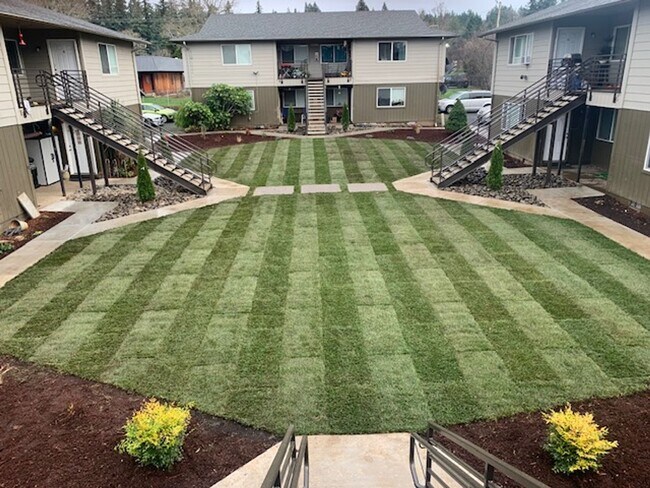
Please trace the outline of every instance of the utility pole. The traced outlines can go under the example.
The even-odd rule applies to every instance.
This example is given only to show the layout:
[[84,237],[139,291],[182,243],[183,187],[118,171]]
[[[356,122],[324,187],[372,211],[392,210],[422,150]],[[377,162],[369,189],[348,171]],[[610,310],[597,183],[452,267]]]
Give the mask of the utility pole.
[[500,26],[501,14],[502,4],[501,0],[496,0],[497,8],[497,13],[496,28],[499,28]]

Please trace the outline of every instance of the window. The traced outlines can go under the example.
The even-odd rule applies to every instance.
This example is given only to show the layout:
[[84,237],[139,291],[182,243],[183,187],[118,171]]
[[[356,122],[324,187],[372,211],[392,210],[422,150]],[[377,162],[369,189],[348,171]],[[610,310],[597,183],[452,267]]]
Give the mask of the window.
[[378,42],[378,61],[406,61],[406,42],[402,41],[394,41],[390,42]]
[[23,66],[22,59],[19,50],[17,41],[13,40],[5,40],[5,46],[7,51],[10,68],[13,70],[22,70]]
[[221,46],[222,48],[222,54],[223,64],[228,65],[252,65],[252,53],[250,44],[225,44]]
[[348,88],[327,88],[326,93],[326,103],[327,107],[341,107],[348,102]]
[[284,45],[280,47],[280,51],[281,63],[286,64],[290,64],[307,62],[309,57],[307,45]]
[[256,110],[255,95],[255,91],[252,89],[247,89],[246,91],[250,94],[251,98],[251,111],[255,111]]
[[529,64],[531,60],[532,48],[532,42],[533,38],[532,34],[525,34],[523,35],[515,36],[510,38],[509,64],[514,65]]
[[337,44],[335,45],[321,45],[321,63],[343,63],[347,62],[347,47],[341,44]]
[[600,110],[598,123],[597,134],[596,139],[607,142],[613,142],[614,133],[616,122],[616,113],[615,109],[601,108]]
[[646,153],[644,168],[646,171],[650,171],[650,137],[649,135],[648,141],[648,145]]
[[627,48],[629,40],[631,25],[627,25],[625,26],[619,26],[615,27],[614,32],[613,40],[611,50],[611,54],[615,56],[624,54],[627,52]]
[[392,108],[405,107],[406,87],[400,87],[398,88],[378,88],[377,93],[377,108]]
[[99,43],[99,52],[101,64],[102,74],[118,74],[118,64],[116,48],[114,45]]
[[287,90],[283,92],[283,107],[288,109],[291,105],[295,108],[305,108],[305,89],[296,89],[294,90]]
[[507,130],[515,126],[521,122],[524,118],[524,104],[518,103],[504,103],[502,110],[502,129]]

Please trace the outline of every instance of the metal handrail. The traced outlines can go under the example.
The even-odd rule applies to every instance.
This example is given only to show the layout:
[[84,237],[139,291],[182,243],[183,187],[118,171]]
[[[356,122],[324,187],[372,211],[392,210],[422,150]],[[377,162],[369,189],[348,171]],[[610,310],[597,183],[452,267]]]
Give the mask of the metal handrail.
[[[41,87],[38,80],[42,70],[38,69],[12,68],[11,70],[18,106],[21,110],[25,118],[30,114],[24,100],[31,101],[36,93],[42,95],[43,99],[36,101],[45,103],[46,97],[43,87]],[[46,103],[46,110],[49,115],[49,108]]]
[[296,447],[296,439],[294,426],[292,424],[288,429],[278,450],[263,482],[260,488],[298,488],[300,477],[302,470],[303,488],[308,488],[309,484],[309,464],[308,441],[307,436],[303,436],[299,448]]
[[[583,76],[590,87],[591,91],[610,92],[614,94],[613,102],[617,102],[617,96],[621,93],[624,73],[627,57],[625,53],[619,54],[608,54],[593,56],[588,59],[588,69],[583,69]],[[548,67],[549,73],[566,62],[566,58],[554,58],[549,60]]]
[[54,108],[72,108],[84,115],[84,117],[99,125],[98,131],[106,136],[110,130],[129,139],[140,147],[149,151],[154,161],[162,158],[195,174],[201,181],[200,186],[204,191],[210,188],[210,178],[209,171],[211,160],[210,156],[198,147],[178,138],[173,134],[160,128],[155,128],[147,125],[140,114],[88,86],[87,80],[76,72],[62,72],[55,74],[43,71],[40,76],[40,81],[46,95],[48,105]]
[[507,135],[519,126],[532,120],[538,121],[546,110],[567,95],[585,95],[591,91],[590,78],[584,75],[592,73],[594,65],[599,62],[597,57],[577,65],[573,65],[565,59],[564,63],[557,67],[551,67],[548,74],[517,94],[492,109],[490,123],[486,126],[477,120],[446,138],[425,156],[425,162],[431,167],[432,179],[437,175],[441,183],[444,170],[478,150],[490,151],[490,145],[501,136]]
[[[494,475],[497,471],[524,488],[549,488],[546,484],[542,483],[457,434],[437,424],[430,422],[426,438],[416,433],[411,433],[409,451],[409,464],[415,488],[433,488],[432,479],[443,486],[448,486],[444,479],[437,474],[434,468],[434,464],[441,469],[456,482],[466,486],[482,487],[486,488],[497,486],[494,482]],[[443,437],[465,451],[484,464],[483,474],[479,473],[451,452],[434,438],[436,436]],[[426,465],[422,467],[424,471],[424,480],[420,480],[415,460],[419,459],[416,452],[418,446],[426,451]]]

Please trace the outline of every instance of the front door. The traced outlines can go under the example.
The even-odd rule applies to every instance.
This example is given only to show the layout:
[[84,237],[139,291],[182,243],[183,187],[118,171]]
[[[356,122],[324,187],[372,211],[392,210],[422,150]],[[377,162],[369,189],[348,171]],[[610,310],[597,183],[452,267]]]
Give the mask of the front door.
[[568,28],[557,28],[555,45],[554,58],[557,59],[563,58],[568,55],[577,54],[582,54],[585,30],[584,27],[572,27]]
[[[72,77],[78,77],[80,69],[76,45],[76,41],[68,39],[51,39],[47,41],[51,67],[53,73],[56,74],[64,71],[68,71]],[[58,85],[56,92],[59,99],[64,97],[63,89]]]

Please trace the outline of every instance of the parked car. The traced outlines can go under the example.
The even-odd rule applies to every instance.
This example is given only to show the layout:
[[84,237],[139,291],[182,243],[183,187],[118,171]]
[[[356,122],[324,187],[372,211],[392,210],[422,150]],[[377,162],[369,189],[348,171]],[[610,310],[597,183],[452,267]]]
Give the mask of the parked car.
[[453,72],[455,73],[450,73],[444,76],[444,80],[445,85],[449,87],[468,88],[469,86],[469,81],[465,73],[459,73]]
[[449,113],[456,102],[459,99],[465,108],[466,112],[476,112],[486,105],[491,103],[492,94],[488,91],[482,91],[476,90],[474,91],[466,91],[460,92],[448,98],[443,99],[439,101],[438,106],[439,112]]
[[173,121],[177,111],[173,109],[160,106],[156,104],[143,103],[141,106],[142,112],[144,114],[154,114],[159,115],[163,117],[165,123],[169,121]]
[[160,127],[164,125],[167,120],[161,115],[149,113],[143,113],[142,117],[145,124],[146,125],[154,127]]
[[491,104],[484,105],[477,113],[477,121],[479,125],[489,124],[491,121],[491,114],[492,108]]

